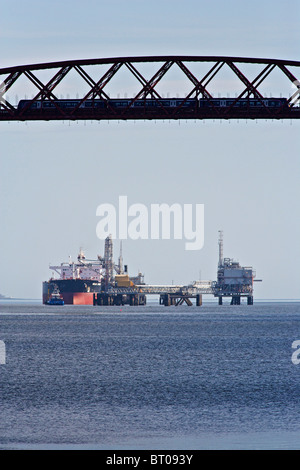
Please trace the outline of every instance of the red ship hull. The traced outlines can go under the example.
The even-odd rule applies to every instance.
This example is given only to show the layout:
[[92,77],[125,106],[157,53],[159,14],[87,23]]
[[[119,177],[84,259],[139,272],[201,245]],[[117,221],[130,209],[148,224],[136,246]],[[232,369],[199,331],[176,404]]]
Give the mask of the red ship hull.
[[62,294],[65,304],[82,305],[93,305],[93,293],[75,292],[74,293],[70,292],[66,292]]
[[93,294],[100,291],[100,284],[94,281],[77,279],[73,280],[60,280],[53,280],[43,283],[43,303],[45,304],[48,299],[56,286],[63,298],[65,305],[93,305]]

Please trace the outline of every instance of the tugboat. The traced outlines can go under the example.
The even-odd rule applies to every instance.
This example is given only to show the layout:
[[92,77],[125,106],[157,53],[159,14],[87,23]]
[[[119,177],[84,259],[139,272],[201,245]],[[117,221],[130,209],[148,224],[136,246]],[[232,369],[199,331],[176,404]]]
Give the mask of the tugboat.
[[55,286],[54,289],[49,298],[45,303],[48,305],[64,305],[64,301],[62,296],[57,286]]

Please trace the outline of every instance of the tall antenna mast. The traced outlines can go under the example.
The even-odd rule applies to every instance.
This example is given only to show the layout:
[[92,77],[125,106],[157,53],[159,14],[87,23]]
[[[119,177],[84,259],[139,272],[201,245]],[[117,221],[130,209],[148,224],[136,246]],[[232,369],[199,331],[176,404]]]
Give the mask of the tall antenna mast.
[[123,270],[123,264],[122,249],[122,241],[120,241],[120,248],[119,263],[119,274],[123,274],[124,273]]
[[218,242],[219,246],[219,261],[218,265],[219,267],[223,265],[223,231],[220,230],[219,233],[219,238]]
[[113,248],[112,237],[110,234],[105,240],[104,262],[105,264],[105,278],[106,288],[112,280],[113,276]]

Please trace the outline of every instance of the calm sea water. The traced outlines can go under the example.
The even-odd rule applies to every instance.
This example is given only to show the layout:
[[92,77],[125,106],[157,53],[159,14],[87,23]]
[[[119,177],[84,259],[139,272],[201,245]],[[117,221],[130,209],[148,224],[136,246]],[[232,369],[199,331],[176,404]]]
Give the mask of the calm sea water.
[[6,344],[6,364],[0,365],[0,448],[7,449],[300,449],[300,366],[292,363],[292,342],[300,339],[300,302],[257,302],[252,306],[220,306],[210,302],[200,307],[162,307],[156,304],[149,304],[145,307],[97,307],[69,306],[59,307],[43,306],[36,302],[15,302],[1,301],[0,306],[0,339]]

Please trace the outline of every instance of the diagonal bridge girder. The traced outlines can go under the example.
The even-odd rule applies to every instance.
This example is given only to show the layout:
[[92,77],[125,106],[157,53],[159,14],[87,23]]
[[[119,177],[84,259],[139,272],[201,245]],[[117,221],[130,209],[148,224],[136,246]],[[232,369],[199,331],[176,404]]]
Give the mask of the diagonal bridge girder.
[[[272,110],[265,105],[265,100],[258,88],[274,69],[278,68],[287,80],[289,91],[291,82],[299,88],[299,82],[294,74],[288,68],[293,67],[300,67],[300,61],[293,61],[273,59],[207,56],[151,56],[149,57],[130,57],[76,60],[8,67],[0,69],[0,120],[17,120],[104,119],[177,119],[186,118],[201,119],[218,118],[222,119],[239,118],[263,118],[267,119],[280,118],[299,118],[300,108],[294,104],[299,103],[300,99],[292,101],[291,97],[286,96],[289,107]],[[207,87],[225,64],[233,71],[238,83],[242,82],[245,87],[243,91],[237,95],[227,109],[215,108],[214,99]],[[157,86],[173,65],[179,66],[192,87],[185,97],[181,96],[181,104],[172,109],[166,109],[162,103],[162,98]],[[111,106],[109,93],[104,90],[123,65],[137,81],[141,86],[140,91],[127,101],[126,106],[120,111]],[[69,110],[63,109],[60,105],[54,91],[60,83],[65,80],[71,70],[75,71],[90,88],[77,102],[76,106]],[[27,77],[37,90],[36,94],[20,109],[10,103],[5,95],[22,76]],[[260,104],[260,116],[250,111],[239,115],[235,107],[236,103],[245,97],[249,99],[252,95]],[[189,113],[185,110],[185,105],[192,97],[205,99],[209,105],[209,112],[197,110]],[[240,64],[261,64],[263,68],[251,82],[240,70]],[[97,112],[91,107],[90,112],[83,113],[82,108],[87,100],[97,100],[101,99],[105,104],[105,111]],[[211,63],[210,68],[206,74],[199,78],[190,70],[189,63]],[[138,68],[142,63],[152,63],[157,65],[157,71],[148,80]],[[95,65],[108,66],[108,70],[98,79],[93,79],[86,68]],[[138,115],[134,106],[137,100],[146,102],[149,98],[157,104],[155,113],[140,106]],[[34,102],[52,101],[52,112],[42,109],[37,112],[33,113],[31,108]],[[54,71],[52,78],[45,84],[38,78],[37,73],[42,70]]]

